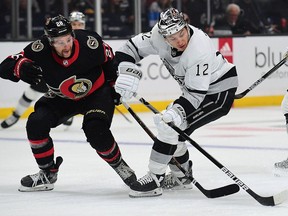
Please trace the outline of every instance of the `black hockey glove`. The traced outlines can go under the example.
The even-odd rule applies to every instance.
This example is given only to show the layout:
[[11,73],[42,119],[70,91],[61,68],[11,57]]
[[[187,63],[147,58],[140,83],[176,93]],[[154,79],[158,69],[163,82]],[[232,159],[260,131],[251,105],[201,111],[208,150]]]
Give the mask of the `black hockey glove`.
[[117,106],[122,104],[121,99],[120,100],[121,96],[120,94],[116,92],[114,87],[111,87],[111,95],[113,99],[115,105]]
[[286,121],[286,125],[288,125],[288,113],[284,114]]
[[42,74],[42,69],[32,61],[30,59],[24,58],[20,58],[22,59],[19,59],[15,66],[14,71],[15,76],[25,82],[33,85],[37,85],[41,80],[43,75]]

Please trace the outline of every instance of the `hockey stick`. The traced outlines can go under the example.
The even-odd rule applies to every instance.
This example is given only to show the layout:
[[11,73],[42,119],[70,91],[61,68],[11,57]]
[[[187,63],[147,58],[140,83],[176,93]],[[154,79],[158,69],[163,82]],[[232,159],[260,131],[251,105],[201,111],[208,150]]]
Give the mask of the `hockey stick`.
[[122,112],[121,111],[118,107],[115,106],[115,108],[126,120],[130,123],[132,123],[132,121]]
[[[179,135],[190,143],[213,163],[230,178],[239,186],[261,204],[265,206],[273,206],[278,205],[284,202],[288,197],[288,190],[283,191],[275,195],[267,197],[260,196],[251,189],[228,169],[219,162],[207,152],[198,144],[187,135],[187,134],[177,127],[172,123],[168,123],[168,125],[174,129]],[[154,114],[159,113],[159,111],[143,98],[139,98],[137,97],[139,101],[147,107],[153,112],[156,113]]]
[[253,89],[261,83],[269,76],[273,73],[284,64],[286,63],[288,57],[288,53],[286,53],[283,59],[271,69],[266,73],[259,79],[255,82],[247,89],[244,91],[240,93],[235,95],[234,98],[236,99],[240,99],[242,98]]
[[[182,167],[180,163],[173,157],[171,161],[174,164],[182,171],[185,176],[189,178],[194,185],[208,198],[216,198],[225,196],[236,193],[240,190],[239,186],[237,184],[233,184],[218,188],[210,190],[208,190],[202,187],[200,183],[198,183],[196,179],[186,170]],[[155,135],[153,134],[145,124],[126,102],[121,102],[124,106],[130,113],[139,124],[150,137],[154,140],[156,139]]]

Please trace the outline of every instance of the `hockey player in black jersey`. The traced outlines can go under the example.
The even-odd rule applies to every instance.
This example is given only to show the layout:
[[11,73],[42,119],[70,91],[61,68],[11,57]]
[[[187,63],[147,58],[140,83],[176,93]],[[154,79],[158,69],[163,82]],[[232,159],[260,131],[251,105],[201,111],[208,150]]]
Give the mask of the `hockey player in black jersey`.
[[[42,80],[39,84],[35,85],[31,85],[24,91],[22,95],[19,99],[17,104],[14,110],[11,115],[2,122],[1,122],[0,126],[0,130],[9,128],[17,123],[20,118],[25,112],[28,109],[32,102],[36,100],[41,96],[48,91],[48,89],[44,81]],[[82,12],[76,11],[74,11],[70,13],[69,18],[70,23],[71,21],[72,29],[85,29],[86,20],[85,16]],[[73,120],[73,116],[63,123],[63,125],[68,126],[64,128],[68,130],[68,127],[72,125]]]
[[57,179],[58,170],[63,160],[61,157],[57,157],[54,163],[54,147],[53,140],[50,135],[50,129],[56,127],[71,117],[77,114],[83,114],[83,119],[82,128],[90,145],[94,148],[99,156],[111,166],[128,186],[137,179],[134,172],[126,163],[123,159],[118,145],[111,132],[110,128],[114,112],[115,105],[119,104],[119,99],[118,94],[114,91],[113,84],[117,77],[116,69],[113,66],[112,61],[114,57],[112,50],[109,45],[102,41],[102,38],[95,32],[83,30],[72,30],[71,23],[61,15],[46,20],[44,29],[45,35],[26,46],[22,52],[8,57],[0,64],[0,77],[16,82],[22,80],[30,84],[38,84],[42,78],[45,81],[49,89],[47,93],[37,101],[34,107],[34,111],[28,118],[26,128],[27,135],[32,151],[34,157],[40,169],[38,173],[26,176],[21,179],[21,185],[18,191],[39,191],[52,190]]

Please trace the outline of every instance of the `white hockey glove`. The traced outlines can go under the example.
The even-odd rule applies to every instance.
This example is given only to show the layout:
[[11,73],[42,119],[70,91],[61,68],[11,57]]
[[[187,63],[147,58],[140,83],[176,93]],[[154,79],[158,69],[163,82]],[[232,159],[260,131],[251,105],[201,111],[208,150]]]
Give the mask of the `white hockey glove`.
[[167,109],[162,112],[162,114],[156,114],[154,118],[154,122],[157,128],[158,132],[157,138],[161,141],[164,142],[171,144],[177,144],[178,142],[178,134],[174,129],[170,127],[167,123],[173,122],[175,126],[180,127],[180,129],[185,129],[187,124],[186,123],[186,115],[184,109],[179,104],[175,104],[173,105],[169,105]]
[[175,126],[180,127],[182,130],[186,128],[185,127],[184,123],[186,123],[186,114],[182,106],[178,104],[170,105],[172,104],[170,104],[167,109],[163,112],[163,114],[162,118],[164,122],[168,123],[173,122]]
[[162,114],[159,113],[159,114],[154,115],[153,120],[154,118],[154,122],[157,128],[158,133],[157,135],[157,139],[165,143],[168,143],[172,145],[177,145],[178,141],[178,133],[171,128],[168,124],[164,122],[162,118]]
[[118,67],[119,76],[118,77],[115,84],[115,91],[121,95],[124,102],[126,102],[130,100],[136,92],[138,88],[139,82],[142,76],[142,72],[139,70],[138,66],[133,63],[129,62],[121,62]]

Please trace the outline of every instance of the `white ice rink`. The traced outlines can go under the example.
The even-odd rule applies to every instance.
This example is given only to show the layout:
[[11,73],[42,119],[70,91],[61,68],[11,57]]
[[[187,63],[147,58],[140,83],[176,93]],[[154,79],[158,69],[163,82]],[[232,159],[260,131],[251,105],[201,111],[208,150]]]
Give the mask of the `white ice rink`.
[[[76,117],[71,128],[65,132],[62,125],[51,132],[55,147],[55,156],[61,155],[65,160],[60,168],[57,182],[53,191],[45,192],[17,192],[20,180],[25,175],[39,172],[26,138],[25,127],[26,120],[22,120],[16,125],[9,129],[0,131],[0,216],[32,216],[36,215],[47,216],[95,216],[99,215],[134,216],[171,215],[216,216],[264,216],[268,215],[283,216],[288,216],[288,201],[276,207],[263,206],[242,189],[238,193],[225,197],[213,199],[206,198],[196,187],[188,191],[164,191],[163,195],[158,197],[133,199],[128,197],[129,190],[115,172],[104,162],[100,158],[85,140],[81,125],[82,117]],[[288,137],[286,133],[284,117],[279,107],[266,107],[264,108],[252,108],[232,109],[228,115],[217,121],[197,130],[191,137],[204,149],[233,173],[256,193],[262,196],[271,196],[284,190],[288,189],[288,177],[274,177],[273,172],[273,164],[288,157]],[[134,123],[130,123],[117,113],[114,119],[112,130],[120,146],[124,159],[136,172],[138,178],[146,174],[152,141],[130,115],[126,114]],[[194,163],[193,168],[194,177],[207,189],[217,188],[234,182],[196,149],[188,143],[190,156]],[[146,124],[155,132],[151,113],[140,113],[139,115]]]

